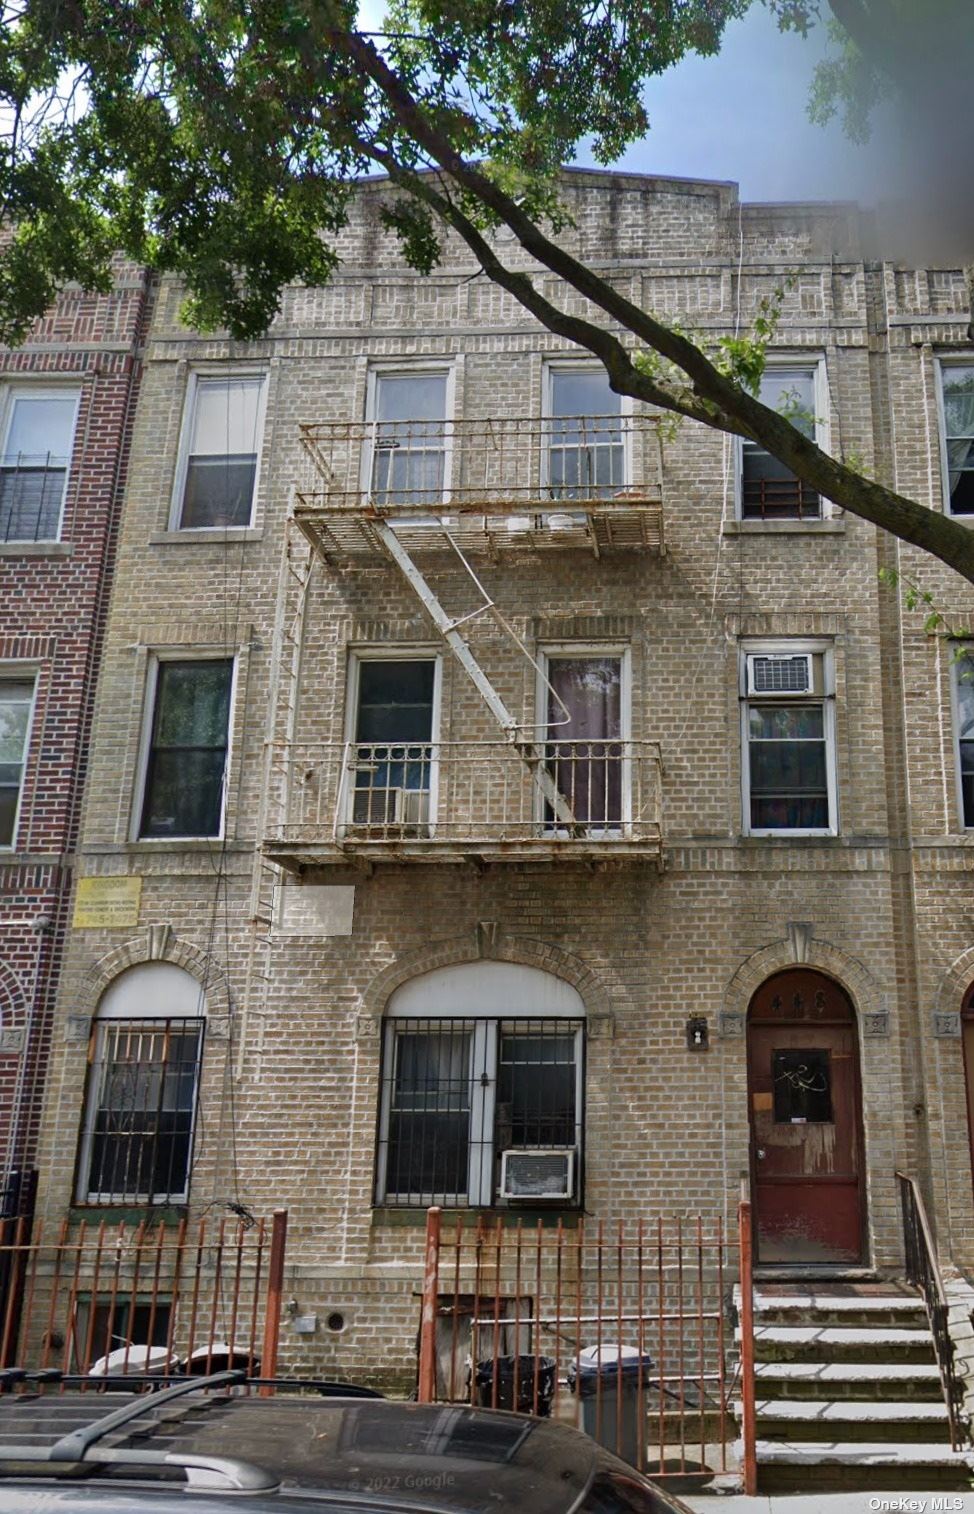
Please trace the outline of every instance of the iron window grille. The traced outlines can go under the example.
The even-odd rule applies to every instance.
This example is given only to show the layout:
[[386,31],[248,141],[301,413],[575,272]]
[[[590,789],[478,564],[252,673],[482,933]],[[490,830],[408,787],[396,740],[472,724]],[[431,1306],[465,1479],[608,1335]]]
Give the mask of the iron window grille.
[[485,1019],[483,1018],[391,1018],[386,1021],[382,1063],[376,1201],[386,1205],[463,1207],[501,1205],[501,1155],[506,1151],[573,1154],[575,1192],[567,1204],[579,1204],[579,1172],[583,1143],[582,1102],[583,1022],[564,1018]]
[[106,1019],[95,1023],[89,1056],[90,1066],[81,1139],[79,1197],[80,1202],[137,1203],[168,1203],[185,1201],[188,1193],[204,1031],[202,1019],[151,1019],[143,1021]]

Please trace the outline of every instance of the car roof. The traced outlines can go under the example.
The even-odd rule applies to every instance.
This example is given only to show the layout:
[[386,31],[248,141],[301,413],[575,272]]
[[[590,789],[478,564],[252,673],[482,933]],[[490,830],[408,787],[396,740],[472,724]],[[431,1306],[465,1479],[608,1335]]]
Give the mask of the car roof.
[[[206,1469],[228,1468],[251,1493],[246,1505],[255,1512],[310,1498],[333,1510],[360,1509],[489,1514],[563,1514],[575,1506],[600,1467],[631,1472],[586,1437],[548,1420],[456,1404],[436,1405],[284,1394],[271,1397],[237,1396],[217,1388],[205,1393],[186,1385],[181,1392],[148,1394],[54,1392],[0,1396],[0,1477],[16,1470],[22,1479],[50,1478],[58,1470],[48,1459],[54,1444],[61,1446],[62,1467],[86,1434],[95,1440],[84,1454],[104,1498],[97,1509],[128,1508],[119,1481],[172,1475],[189,1465],[195,1508],[226,1507],[224,1493],[203,1491],[218,1486]],[[155,1483],[155,1493],[144,1490],[151,1504],[185,1508],[184,1484]],[[32,1465],[19,1464],[18,1452],[32,1439],[37,1448]],[[18,1484],[4,1482],[4,1508]],[[91,1506],[85,1496],[70,1507]]]

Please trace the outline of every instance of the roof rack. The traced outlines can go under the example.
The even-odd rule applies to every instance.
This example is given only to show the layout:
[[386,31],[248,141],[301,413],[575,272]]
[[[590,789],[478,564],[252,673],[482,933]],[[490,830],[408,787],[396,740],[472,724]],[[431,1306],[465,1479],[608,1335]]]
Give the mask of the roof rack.
[[[40,1386],[55,1385],[68,1388],[82,1388],[94,1394],[109,1391],[143,1388],[157,1392],[171,1385],[183,1385],[184,1391],[192,1387],[198,1388],[213,1377],[192,1376],[182,1372],[168,1374],[132,1372],[93,1377],[89,1374],[65,1373],[56,1368],[30,1369],[15,1367],[0,1369],[0,1395],[26,1383],[35,1383]],[[237,1385],[252,1388],[272,1388],[277,1391],[313,1391],[324,1397],[335,1397],[359,1399],[381,1399],[385,1396],[377,1390],[362,1385],[315,1378],[251,1377],[242,1369],[232,1369]]]
[[[120,1464],[145,1468],[166,1466],[185,1472],[189,1486],[236,1492],[275,1491],[279,1486],[279,1478],[265,1469],[236,1458],[104,1446],[99,1444],[108,1434],[189,1393],[239,1385],[247,1381],[244,1371],[230,1370],[206,1376],[185,1378],[147,1396],[141,1394],[113,1411],[61,1436],[50,1445],[22,1444],[0,1445],[0,1467],[9,1472],[11,1465],[34,1469],[42,1464],[48,1472],[62,1472],[86,1463],[90,1466]],[[20,1381],[39,1378],[50,1381],[47,1373],[31,1373],[15,1369]]]

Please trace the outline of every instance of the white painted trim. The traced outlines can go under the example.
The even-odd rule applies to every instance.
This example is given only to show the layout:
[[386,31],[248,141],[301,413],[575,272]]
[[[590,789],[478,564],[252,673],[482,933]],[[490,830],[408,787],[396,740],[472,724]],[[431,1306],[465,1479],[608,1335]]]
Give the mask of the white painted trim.
[[[742,835],[758,837],[797,838],[834,836],[839,834],[836,750],[834,646],[828,641],[781,638],[773,640],[745,640],[739,644],[738,682],[740,705]],[[795,828],[752,828],[750,824],[750,752],[748,710],[751,704],[755,705],[780,702],[775,694],[749,695],[747,691],[747,657],[756,653],[811,653],[822,656],[823,694],[805,696],[787,695],[784,702],[790,705],[813,704],[823,706],[823,728],[826,747],[826,781],[830,822],[828,827],[815,829]]]
[[[632,667],[631,646],[624,643],[549,643],[538,648],[535,705],[537,715],[536,728],[540,740],[557,740],[556,727],[547,724],[547,695],[550,689],[549,667],[551,660],[578,658],[618,658],[620,662],[620,742],[625,743],[632,741]],[[632,823],[632,782],[631,759],[624,755],[622,767],[621,802],[621,822],[618,832],[614,826],[606,829],[611,833],[624,835]],[[536,796],[536,821],[542,822],[544,814],[544,799],[539,791]]]
[[[815,443],[824,452],[831,453],[831,397],[829,391],[826,355],[820,352],[794,355],[775,352],[767,355],[765,372],[790,371],[813,373],[813,396],[815,408]],[[734,451],[734,515],[737,522],[742,522],[743,438],[736,436],[732,438]],[[799,524],[810,530],[833,517],[833,504],[825,496],[821,496],[822,512],[820,520],[804,519]],[[764,524],[756,520],[748,519],[747,524]]]
[[[440,740],[442,701],[443,655],[440,650],[427,645],[415,646],[398,643],[349,649],[346,679],[346,696],[343,729],[347,752],[356,741],[355,733],[359,704],[360,670],[363,662],[391,662],[395,661],[432,662],[434,666],[430,746],[429,829],[434,834],[439,810],[439,767],[438,744]],[[353,823],[354,788],[347,784],[347,769],[343,766],[336,809],[340,833]]]
[[[965,821],[964,812],[961,774],[960,751],[959,693],[958,688],[960,661],[952,659],[950,670],[951,718],[951,730],[955,787],[956,815],[959,829],[968,832],[974,830],[974,819],[969,823]],[[962,647],[965,653],[970,656],[972,669],[974,669],[974,642],[966,642],[959,638],[957,642],[947,642],[948,649],[959,651]]]
[[[370,499],[377,424],[376,403],[379,379],[385,377],[445,377],[443,432],[443,489],[440,503],[448,504],[451,496],[454,452],[454,429],[456,382],[458,363],[456,357],[445,357],[441,360],[433,358],[370,363],[367,371],[365,416],[367,431],[360,458],[360,489],[363,501]],[[412,516],[407,523],[414,527],[422,524],[422,520]],[[391,518],[391,525],[397,523],[395,518]]]
[[934,363],[938,430],[939,434],[942,511],[945,515],[963,522],[970,522],[974,517],[971,512],[965,512],[955,515],[950,506],[950,491],[945,410],[943,387],[943,372],[945,368],[954,368],[958,367],[974,369],[974,352],[967,354],[959,353],[935,357]]
[[2,438],[0,457],[6,456],[7,439],[12,421],[15,400],[28,393],[32,398],[64,398],[65,393],[73,394],[75,402],[63,488],[59,508],[55,536],[32,539],[3,538],[4,544],[14,546],[20,541],[27,545],[33,545],[37,542],[60,542],[62,537],[65,506],[73,463],[82,393],[76,377],[59,383],[49,375],[44,375],[43,382],[35,382],[17,377],[3,382],[0,404],[0,434]]
[[[211,370],[205,367],[193,369],[189,375],[184,401],[169,517],[167,530],[183,536],[220,539],[227,530],[249,529],[253,527],[261,473],[268,387],[268,373],[267,368],[251,364],[238,366],[222,365]],[[195,424],[197,400],[200,385],[251,378],[259,382],[259,388],[255,429],[256,462],[249,520],[244,526],[183,527],[181,523],[191,435]]]
[[12,855],[16,850],[27,779],[34,722],[37,708],[40,671],[38,664],[27,662],[22,671],[16,663],[0,663],[0,684],[20,682],[33,684],[25,733],[20,780],[10,842],[6,844],[0,844],[0,856]]
[[[541,411],[542,421],[553,420],[553,375],[558,372],[603,372],[608,382],[608,375],[602,363],[566,357],[546,357],[542,360]],[[622,423],[623,455],[623,481],[619,487],[622,491],[631,488],[634,475],[633,447],[634,443],[633,426],[624,424],[634,415],[635,405],[631,395],[616,395],[619,402],[619,418]],[[546,437],[542,436],[540,451],[540,474],[539,483],[542,490],[549,486],[549,450]],[[570,501],[565,501],[566,513],[570,513]]]
[[[129,829],[129,840],[143,845],[166,844],[190,840],[221,840],[225,837],[231,767],[234,757],[234,719],[240,664],[239,650],[215,654],[211,649],[203,650],[190,647],[168,647],[151,651],[148,658],[138,757],[133,788],[133,801]],[[219,831],[204,837],[189,835],[173,835],[162,837],[151,837],[140,834],[145,797],[145,789],[157,695],[159,666],[165,662],[232,662],[227,723],[227,744],[222,791]]]

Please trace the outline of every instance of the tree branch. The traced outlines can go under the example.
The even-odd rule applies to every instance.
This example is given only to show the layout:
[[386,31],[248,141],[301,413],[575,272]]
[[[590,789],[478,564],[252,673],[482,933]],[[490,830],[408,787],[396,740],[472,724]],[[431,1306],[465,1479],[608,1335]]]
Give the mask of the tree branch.
[[[830,501],[933,554],[974,583],[974,535],[965,526],[863,476],[828,455],[787,420],[720,373],[699,347],[627,300],[608,283],[545,235],[516,202],[480,170],[463,158],[368,41],[352,31],[332,31],[328,39],[337,50],[352,58],[380,91],[403,130],[452,179],[512,229],[526,251],[635,336],[686,372],[698,397],[713,406],[738,433],[752,437]],[[522,303],[522,284],[506,285]],[[538,306],[533,312],[548,325]]]

